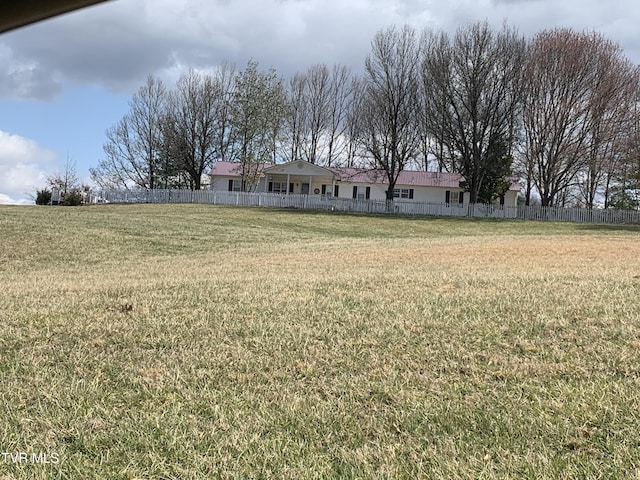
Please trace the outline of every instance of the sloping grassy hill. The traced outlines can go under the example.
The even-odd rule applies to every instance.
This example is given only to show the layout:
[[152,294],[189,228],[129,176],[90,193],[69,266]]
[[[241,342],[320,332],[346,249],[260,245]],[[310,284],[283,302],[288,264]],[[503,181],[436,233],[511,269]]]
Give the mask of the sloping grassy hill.
[[[640,474],[640,228],[423,218],[418,219],[188,205],[106,206],[74,208],[0,207],[0,449],[15,456],[0,456],[0,478],[537,478],[634,478]],[[17,453],[49,454],[49,464],[21,461]]]

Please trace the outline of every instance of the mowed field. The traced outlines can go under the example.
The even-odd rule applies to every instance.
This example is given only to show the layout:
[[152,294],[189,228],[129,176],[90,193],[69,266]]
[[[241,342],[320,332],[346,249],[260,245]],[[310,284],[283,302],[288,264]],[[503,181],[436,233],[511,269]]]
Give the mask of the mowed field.
[[[15,455],[0,455],[0,479],[407,478],[460,479],[640,478],[640,227],[452,219],[392,217],[190,205],[88,206],[84,207],[0,207],[0,451]],[[19,460],[19,453],[48,455],[49,463]]]

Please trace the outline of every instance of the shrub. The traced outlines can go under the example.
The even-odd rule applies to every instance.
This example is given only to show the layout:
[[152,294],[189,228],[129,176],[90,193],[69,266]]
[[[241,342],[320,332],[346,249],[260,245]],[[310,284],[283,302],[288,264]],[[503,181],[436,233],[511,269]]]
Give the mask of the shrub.
[[80,192],[76,190],[70,190],[63,196],[61,200],[60,205],[67,206],[78,206],[83,204],[83,198]]
[[36,205],[48,205],[51,203],[52,193],[51,191],[45,188],[46,189],[38,190],[37,192],[36,199],[35,201]]

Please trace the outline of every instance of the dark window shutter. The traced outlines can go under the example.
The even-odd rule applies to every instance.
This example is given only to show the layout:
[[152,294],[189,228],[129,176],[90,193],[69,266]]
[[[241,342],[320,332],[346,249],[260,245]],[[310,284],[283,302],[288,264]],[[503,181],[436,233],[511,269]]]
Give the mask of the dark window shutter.
[[293,193],[294,189],[294,183],[290,182],[292,183],[289,183],[289,193]]
[[334,190],[334,196],[337,197],[339,196],[339,185],[335,185]]
[[327,185],[325,184],[324,183],[321,187],[321,194],[324,195],[326,194],[326,189]]
[[445,203],[448,204],[450,203],[450,193],[451,193],[450,191],[446,191],[445,194]]
[[459,192],[459,203],[462,204],[463,204],[464,200],[464,192]]
[[500,196],[500,205],[504,205],[505,203],[505,196],[504,194]]
[[273,182],[268,182],[268,192],[272,192],[273,190]]
[[370,199],[370,197],[371,187],[367,186],[366,188],[366,192],[365,197],[366,199]]
[[357,198],[357,194],[358,188],[357,186],[353,186],[353,189],[352,198],[355,199]]
[[409,199],[413,199],[414,197],[414,189],[409,189]]
[[228,191],[233,191],[233,183],[234,183],[233,179],[229,179],[228,184]]

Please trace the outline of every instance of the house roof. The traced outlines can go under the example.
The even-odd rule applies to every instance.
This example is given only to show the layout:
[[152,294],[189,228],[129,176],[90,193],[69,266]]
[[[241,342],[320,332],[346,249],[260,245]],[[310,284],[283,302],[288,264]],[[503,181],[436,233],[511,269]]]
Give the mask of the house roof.
[[[396,186],[417,186],[432,187],[459,188],[460,182],[464,180],[463,176],[456,173],[404,170],[399,174]],[[335,173],[341,181],[350,183],[383,184],[388,184],[386,176],[382,170],[374,170],[357,168],[335,167],[321,167],[325,170]],[[228,162],[218,161],[210,172],[210,176],[241,176],[241,164],[237,162]],[[259,164],[258,169],[259,174],[263,175],[265,171],[273,169],[276,165],[268,164]],[[515,180],[509,189],[519,191],[521,187]],[[298,163],[302,161],[289,162]]]
[[337,173],[332,169],[309,163],[309,162],[301,160],[296,160],[296,161],[268,166],[263,170],[265,174],[277,174],[306,175],[325,176],[334,177]]
[[[241,176],[242,170],[242,163],[237,162],[218,161],[214,166],[210,173],[210,176]],[[269,164],[258,164],[258,170],[261,174],[263,169],[269,166]]]
[[[463,178],[460,174],[455,174],[443,172],[430,172],[405,170],[400,172],[396,184],[410,186],[432,186],[454,188],[458,188]],[[353,168],[349,168],[331,167],[330,169],[339,175],[342,181],[357,183],[361,183],[384,184],[388,183],[385,173],[381,170],[372,170]]]

